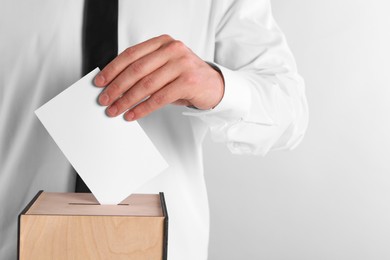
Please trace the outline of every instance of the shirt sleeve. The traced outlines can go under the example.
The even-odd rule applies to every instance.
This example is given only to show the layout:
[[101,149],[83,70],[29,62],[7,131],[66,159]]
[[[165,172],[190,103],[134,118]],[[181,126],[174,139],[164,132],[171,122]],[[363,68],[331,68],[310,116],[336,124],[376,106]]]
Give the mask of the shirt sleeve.
[[298,145],[302,139],[306,130],[308,122],[308,112],[304,89],[304,80],[298,75],[294,59],[288,47],[283,34],[273,19],[269,0],[234,0],[232,1],[221,1],[223,13],[216,28],[215,55],[214,65],[219,68],[223,76],[225,84],[224,96],[221,101],[213,110],[200,110],[190,109],[185,115],[198,117],[208,125],[214,141],[225,142],[232,152],[240,154],[246,153],[264,155],[271,150],[286,149],[292,149]]

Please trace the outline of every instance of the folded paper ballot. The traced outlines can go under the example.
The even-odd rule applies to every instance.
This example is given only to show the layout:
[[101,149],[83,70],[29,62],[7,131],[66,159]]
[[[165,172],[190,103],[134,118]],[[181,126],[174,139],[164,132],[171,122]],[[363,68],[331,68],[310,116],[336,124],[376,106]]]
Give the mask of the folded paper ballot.
[[108,117],[105,113],[105,107],[98,104],[97,99],[102,89],[93,85],[93,80],[99,71],[97,68],[35,111],[40,120],[66,157],[76,170],[97,199],[102,204],[118,204],[132,193],[139,187],[160,173],[169,166],[137,122],[127,122],[120,116],[113,118]]

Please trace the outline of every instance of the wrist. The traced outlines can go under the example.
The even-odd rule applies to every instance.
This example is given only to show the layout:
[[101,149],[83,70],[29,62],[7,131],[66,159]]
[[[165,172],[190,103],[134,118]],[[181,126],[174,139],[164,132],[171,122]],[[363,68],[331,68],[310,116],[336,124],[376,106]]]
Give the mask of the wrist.
[[225,89],[225,83],[224,78],[222,72],[219,67],[212,63],[206,61],[207,64],[217,72],[217,81],[218,83],[216,84],[217,92],[219,92],[219,97],[217,100],[217,102],[211,106],[211,109],[214,109],[222,100],[224,95]]

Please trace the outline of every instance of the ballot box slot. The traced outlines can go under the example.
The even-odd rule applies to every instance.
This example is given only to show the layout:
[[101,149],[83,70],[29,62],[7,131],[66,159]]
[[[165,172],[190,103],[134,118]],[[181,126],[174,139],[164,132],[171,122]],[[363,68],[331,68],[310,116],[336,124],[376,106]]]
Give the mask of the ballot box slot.
[[[78,206],[77,205],[83,206],[87,205],[96,206],[102,205],[98,203],[82,203],[76,202],[74,203],[67,203],[70,205],[74,205]],[[131,204],[122,203],[121,204],[117,204],[115,205],[122,206],[128,206]]]

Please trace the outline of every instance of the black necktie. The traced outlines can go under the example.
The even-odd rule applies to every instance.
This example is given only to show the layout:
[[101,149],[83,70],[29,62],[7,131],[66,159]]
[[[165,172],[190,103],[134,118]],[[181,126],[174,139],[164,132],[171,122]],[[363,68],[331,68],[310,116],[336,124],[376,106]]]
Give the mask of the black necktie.
[[[85,75],[97,67],[102,69],[113,59],[117,56],[118,48],[118,32],[117,28],[118,20],[118,0],[85,0],[84,7],[82,50],[83,55],[82,56],[82,74]],[[90,192],[90,191],[78,174],[77,176],[76,185],[76,192]]]

